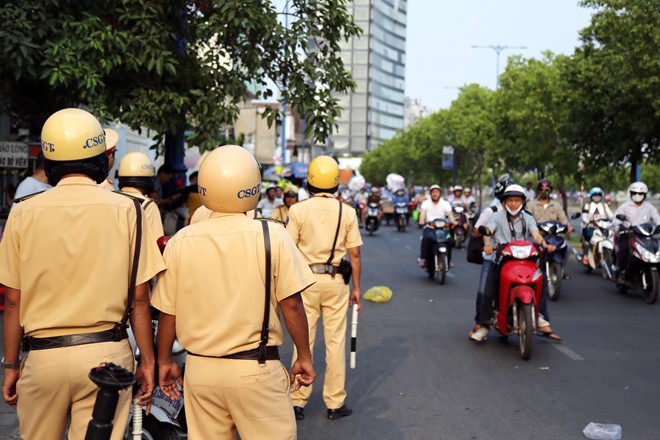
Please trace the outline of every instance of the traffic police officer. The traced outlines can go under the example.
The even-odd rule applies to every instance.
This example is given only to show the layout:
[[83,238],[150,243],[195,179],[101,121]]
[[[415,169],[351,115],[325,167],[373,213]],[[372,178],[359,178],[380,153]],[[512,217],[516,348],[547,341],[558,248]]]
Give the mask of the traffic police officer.
[[[0,248],[0,283],[6,286],[4,381],[2,389],[5,401],[18,410],[21,438],[45,440],[62,438],[70,413],[69,440],[84,439],[97,393],[96,385],[88,378],[89,370],[109,361],[133,372],[134,360],[125,329],[120,323],[127,307],[130,274],[136,245],[140,247],[131,323],[142,357],[137,376],[141,384],[140,403],[150,404],[154,381],[154,359],[147,282],[165,268],[146,221],[142,222],[143,235],[140,242],[136,241],[138,212],[134,203],[127,198],[101,189],[98,185],[108,175],[105,136],[100,124],[90,113],[80,109],[64,109],[53,114],[44,124],[41,137],[47,175],[54,188],[21,203],[11,212]],[[112,439],[122,439],[130,407],[130,389],[120,392]],[[19,348],[24,334],[23,347],[29,351],[19,368]]]
[[[242,439],[296,439],[296,425],[289,393],[290,385],[296,378],[299,385],[311,385],[316,375],[311,362],[306,316],[300,293],[315,282],[314,276],[283,227],[275,222],[255,221],[243,214],[256,207],[260,195],[261,179],[259,165],[252,155],[241,147],[229,145],[214,149],[200,166],[198,185],[203,204],[213,212],[210,218],[184,228],[168,241],[164,255],[168,270],[157,281],[152,303],[160,312],[158,337],[159,381],[162,391],[172,398],[178,397],[177,382],[181,374],[172,359],[172,344],[176,336],[188,352],[184,384],[188,433],[191,440],[234,439],[238,431]],[[277,312],[279,308],[282,312],[289,334],[301,354],[288,375],[279,358],[278,348],[284,336]],[[265,242],[270,243],[271,265],[267,263]],[[265,314],[266,290],[271,292],[267,310]],[[264,227],[270,238],[265,239]],[[264,358],[259,357],[262,346]]]
[[[108,128],[104,129],[106,145],[106,154],[108,158],[108,172],[113,169],[115,161],[116,147],[119,140],[119,135],[116,130],[111,129]],[[114,191],[114,182],[109,176],[105,176],[107,177],[99,184],[101,188],[110,191]]]
[[[326,350],[326,370],[323,394],[329,419],[351,416],[352,412],[345,404],[346,393],[345,388],[346,354],[345,346],[348,306],[356,302],[361,310],[360,282],[361,262],[359,248],[362,244],[356,212],[352,207],[344,206],[338,228],[340,202],[332,194],[337,191],[339,180],[339,169],[336,161],[328,156],[319,156],[309,164],[307,179],[307,188],[314,196],[290,207],[287,230],[315,274],[318,282],[302,294],[309,323],[310,348],[313,353],[317,322],[322,312]],[[311,394],[312,386],[293,392],[292,397],[296,419],[304,419],[304,408]],[[353,277],[353,287],[351,293],[339,272],[339,265],[348,251]],[[335,234],[337,238],[333,258],[330,262]]]
[[294,185],[290,185],[285,191],[283,196],[283,200],[284,204],[279,206],[275,208],[270,217],[272,219],[274,219],[283,223],[286,223],[290,207],[298,201],[298,188]]
[[159,208],[155,201],[147,195],[153,190],[155,175],[155,168],[152,162],[147,155],[141,152],[130,152],[125,155],[120,162],[118,173],[118,185],[120,189],[120,193],[139,199],[151,228],[155,241],[164,235],[163,226]]

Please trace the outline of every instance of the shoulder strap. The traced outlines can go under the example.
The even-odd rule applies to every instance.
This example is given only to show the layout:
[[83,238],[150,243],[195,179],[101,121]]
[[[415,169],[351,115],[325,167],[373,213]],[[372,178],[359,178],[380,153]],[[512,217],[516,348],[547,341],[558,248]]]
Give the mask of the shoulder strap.
[[48,190],[44,190],[42,191],[41,191],[24,196],[17,199],[14,199],[12,203],[16,203],[17,204],[32,198],[47,191]]
[[266,257],[265,264],[265,291],[264,316],[261,331],[258,360],[259,364],[264,364],[266,360],[266,349],[268,341],[270,307],[271,285],[271,245],[268,225],[266,221],[261,222],[263,231],[265,252]]
[[343,202],[339,201],[339,216],[338,223],[334,239],[330,257],[329,258],[326,264],[327,265],[333,264],[332,263],[333,258],[334,260],[334,254],[337,241],[340,228],[342,212],[342,203]]
[[126,327],[133,308],[132,305],[135,292],[138,267],[141,248],[142,234],[142,209],[140,203],[136,198],[132,198],[136,211],[136,235],[134,255],[128,290],[128,300],[126,308],[121,321],[121,327]]
[[144,202],[147,202],[142,205],[142,206],[145,211],[146,211],[147,207],[154,203],[154,200],[150,199],[144,199]]

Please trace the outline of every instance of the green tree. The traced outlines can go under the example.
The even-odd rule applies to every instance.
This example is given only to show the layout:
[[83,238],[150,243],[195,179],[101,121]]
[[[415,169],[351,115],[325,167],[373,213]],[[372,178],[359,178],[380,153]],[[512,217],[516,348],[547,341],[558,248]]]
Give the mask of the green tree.
[[[361,33],[347,10],[347,0],[291,0],[288,28],[283,23],[283,11],[278,11],[271,0],[172,0],[168,1],[126,0],[7,0],[0,7],[0,97],[6,109],[20,124],[38,132],[45,118],[55,110],[70,106],[86,106],[99,116],[117,119],[135,129],[145,127],[155,130],[159,141],[167,134],[188,133],[188,143],[206,149],[215,147],[221,141],[222,129],[236,119],[240,101],[249,97],[271,98],[278,86],[281,99],[308,120],[309,134],[321,142],[330,132],[340,108],[332,93],[352,91],[354,85],[339,56],[339,41]],[[271,123],[279,115],[269,108],[264,114]]]
[[546,52],[541,60],[512,57],[500,81],[500,88],[497,93],[498,139],[496,149],[503,165],[510,171],[518,171],[522,173],[535,170],[540,178],[552,173],[558,176],[557,187],[566,200],[566,178],[577,173],[579,165],[579,156],[562,132],[567,113],[564,82],[561,74],[563,65],[570,62],[569,58]]
[[660,31],[657,24],[660,20],[660,2],[656,0],[583,0],[581,5],[596,8],[590,25],[581,32],[582,46],[575,51],[573,62],[566,66],[565,74],[571,93],[569,100],[569,115],[566,133],[579,149],[590,166],[603,167],[618,167],[630,165],[630,181],[635,179],[636,165],[643,161],[656,162],[660,157],[658,150],[660,146]]

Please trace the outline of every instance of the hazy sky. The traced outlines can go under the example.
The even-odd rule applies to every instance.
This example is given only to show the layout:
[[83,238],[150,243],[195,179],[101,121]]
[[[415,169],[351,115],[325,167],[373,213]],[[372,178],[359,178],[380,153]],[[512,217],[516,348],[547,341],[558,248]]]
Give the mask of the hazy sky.
[[576,0],[408,0],[407,22],[406,77],[406,96],[421,99],[422,103],[432,110],[449,107],[458,94],[457,87],[473,83],[494,89],[496,78],[496,51],[492,49],[473,49],[472,45],[526,46],[528,49],[509,49],[500,53],[500,73],[504,71],[508,56],[515,54],[538,58],[545,49],[557,53],[571,54],[579,44],[577,32],[589,24],[592,10],[579,7]]

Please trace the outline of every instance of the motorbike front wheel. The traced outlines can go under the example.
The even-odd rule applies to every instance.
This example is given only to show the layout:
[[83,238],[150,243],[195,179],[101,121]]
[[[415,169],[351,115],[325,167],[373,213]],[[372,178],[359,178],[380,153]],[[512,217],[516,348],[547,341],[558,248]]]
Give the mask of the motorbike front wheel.
[[520,355],[523,360],[528,360],[531,356],[533,333],[534,333],[533,318],[533,309],[532,304],[519,304],[517,309],[518,315],[518,321],[519,351]]
[[438,281],[440,285],[444,285],[446,279],[447,263],[447,257],[445,254],[441,254],[437,256],[438,262],[437,268],[438,274]]
[[561,291],[561,285],[563,277],[563,268],[561,263],[552,262],[546,265],[548,274],[546,274],[547,278],[548,288],[548,298],[553,301],[555,301],[559,298]]
[[610,249],[603,249],[601,260],[601,273],[604,279],[608,280],[612,278],[612,255]]
[[660,276],[657,270],[650,270],[650,269],[645,272],[646,278],[646,287],[643,291],[643,297],[646,303],[651,304],[655,304],[658,298],[658,294],[660,287]]

